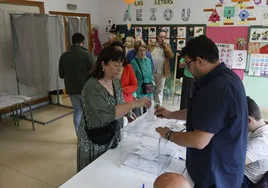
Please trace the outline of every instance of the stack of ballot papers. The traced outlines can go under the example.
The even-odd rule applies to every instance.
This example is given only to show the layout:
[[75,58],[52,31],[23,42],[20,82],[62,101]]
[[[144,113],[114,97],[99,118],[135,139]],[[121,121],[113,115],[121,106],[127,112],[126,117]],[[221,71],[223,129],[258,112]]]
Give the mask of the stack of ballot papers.
[[122,166],[145,172],[157,175],[162,172],[165,168],[171,161],[172,158],[178,150],[178,146],[174,144],[163,139],[159,139],[145,136],[143,136],[138,143],[137,141],[136,143],[131,149],[127,148],[122,150],[125,152],[128,152],[127,157],[123,162]]
[[182,173],[183,165],[185,168],[185,161],[180,159],[184,159],[186,155],[186,149],[175,144],[163,138],[154,130],[158,127],[168,127],[172,130],[176,132],[182,132],[185,128],[185,121],[171,120],[156,118],[152,121],[148,121],[148,116],[145,112],[145,114],[126,126],[123,130],[123,139],[121,143],[122,151],[122,156],[121,167],[131,170],[137,171],[156,176],[165,171],[170,172],[177,172]]

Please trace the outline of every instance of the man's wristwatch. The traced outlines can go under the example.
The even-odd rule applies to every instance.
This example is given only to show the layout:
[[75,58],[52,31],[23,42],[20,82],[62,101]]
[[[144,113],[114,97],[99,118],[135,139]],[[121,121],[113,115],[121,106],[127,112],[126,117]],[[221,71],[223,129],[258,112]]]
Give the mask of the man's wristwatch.
[[170,130],[166,132],[165,137],[167,140],[171,141],[170,138],[170,137],[173,132],[174,131]]

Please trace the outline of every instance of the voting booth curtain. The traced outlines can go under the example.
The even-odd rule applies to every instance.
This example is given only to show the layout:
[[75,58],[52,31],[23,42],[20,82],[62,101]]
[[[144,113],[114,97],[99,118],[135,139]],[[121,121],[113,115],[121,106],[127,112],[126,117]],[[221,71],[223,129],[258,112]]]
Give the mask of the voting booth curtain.
[[18,83],[31,87],[39,88],[37,92],[58,90],[64,88],[63,80],[60,79],[58,73],[58,65],[61,54],[64,52],[64,29],[63,18],[60,16],[56,16],[33,14],[11,14],[11,19],[14,54],[14,59],[16,70],[16,74]]
[[84,35],[85,39],[85,43],[84,47],[87,48],[88,48],[88,23],[87,18],[79,17],[66,17],[68,32],[69,46],[73,45],[72,44],[72,38],[73,34],[78,33],[82,33]]

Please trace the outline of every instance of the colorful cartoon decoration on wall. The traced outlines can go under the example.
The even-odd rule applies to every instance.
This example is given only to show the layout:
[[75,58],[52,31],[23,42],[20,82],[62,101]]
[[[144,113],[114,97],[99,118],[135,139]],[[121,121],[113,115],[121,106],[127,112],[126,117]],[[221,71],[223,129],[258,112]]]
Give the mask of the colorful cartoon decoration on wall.
[[168,21],[170,21],[173,17],[173,10],[172,10],[169,8],[167,8],[164,12],[164,18]]
[[224,0],[219,0],[219,1],[216,5],[216,7],[222,7],[223,5]]
[[211,26],[219,26],[220,24],[219,25],[220,17],[216,9],[214,9],[214,10],[209,18],[209,21],[212,22],[208,25]]
[[244,9],[248,6],[244,3],[246,2],[250,2],[250,0],[232,0],[231,2],[235,3],[236,2],[238,3],[235,5],[240,7],[240,9]]
[[235,7],[233,6],[228,6],[224,7],[224,16],[226,19],[224,21],[224,25],[234,25],[234,21],[233,19],[235,15]]
[[247,41],[244,37],[238,37],[237,40],[237,49],[240,50],[244,50],[245,45],[246,47]]
[[184,21],[188,21],[190,19],[190,15],[191,11],[188,7],[187,12],[187,16],[186,14],[186,10],[184,9],[182,9],[182,20]]
[[242,20],[237,23],[240,25],[247,25],[248,23],[249,12],[248,11],[244,9],[245,10],[242,10],[239,14],[239,18]]
[[257,5],[261,4],[262,2],[262,0],[253,0],[253,2]]

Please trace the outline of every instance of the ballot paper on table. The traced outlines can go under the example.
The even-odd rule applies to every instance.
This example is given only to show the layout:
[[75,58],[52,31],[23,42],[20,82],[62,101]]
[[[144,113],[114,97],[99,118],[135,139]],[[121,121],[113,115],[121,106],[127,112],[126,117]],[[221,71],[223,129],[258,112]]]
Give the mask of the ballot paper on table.
[[[165,171],[168,172],[173,172],[181,174],[185,171],[186,167],[186,162],[185,157],[186,159],[186,153],[184,153],[184,150],[181,150],[177,151],[175,155],[172,158],[170,163],[167,167]],[[186,149],[185,150],[186,152]]]

